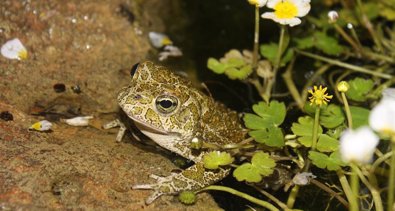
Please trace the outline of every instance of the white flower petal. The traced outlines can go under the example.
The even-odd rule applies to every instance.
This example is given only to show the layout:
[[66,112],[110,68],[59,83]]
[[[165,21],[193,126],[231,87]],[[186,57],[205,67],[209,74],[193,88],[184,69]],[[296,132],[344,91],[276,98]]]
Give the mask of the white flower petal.
[[290,25],[292,27],[301,23],[301,20],[298,18],[283,19],[277,18],[274,12],[266,12],[262,14],[261,17],[267,19],[272,19],[274,21],[279,23],[283,25]]
[[64,119],[63,121],[69,125],[74,126],[88,126],[89,124],[89,120],[94,118],[92,117],[94,116],[79,116],[77,117],[76,117],[68,119]]
[[46,120],[42,120],[42,121],[37,122],[30,126],[29,129],[39,131],[47,131],[51,129],[52,125],[52,123]]
[[348,163],[351,162],[355,162],[359,164],[365,164],[371,162],[375,149],[379,142],[379,138],[369,127],[365,126],[357,129],[358,130],[352,130],[348,129],[341,135],[340,140],[340,150],[341,156],[343,161]]
[[275,6],[276,5],[281,2],[283,1],[281,0],[268,0],[267,5],[265,5],[269,8],[274,8]]
[[149,32],[148,37],[149,35],[149,39],[152,45],[157,48],[160,48],[166,45],[172,44],[172,42],[169,37],[165,34],[156,32]]
[[298,13],[297,16],[299,17],[303,17],[303,16],[307,15],[311,8],[310,4],[310,0],[296,0],[295,3],[298,9]]
[[374,130],[383,132],[384,131],[391,131],[395,133],[395,99],[393,99],[389,97],[384,97],[372,110],[369,117],[369,124]]
[[27,55],[27,51],[26,49],[18,38],[16,38],[6,42],[6,43],[2,45],[1,50],[1,54],[5,57],[9,59],[16,59],[20,60],[22,59],[26,59]]

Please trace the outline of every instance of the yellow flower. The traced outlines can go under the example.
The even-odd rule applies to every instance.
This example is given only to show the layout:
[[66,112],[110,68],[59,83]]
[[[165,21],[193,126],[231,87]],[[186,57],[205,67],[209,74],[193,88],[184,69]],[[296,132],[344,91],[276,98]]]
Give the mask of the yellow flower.
[[262,7],[266,4],[267,0],[248,0],[249,3],[256,6],[261,7]]
[[310,10],[310,0],[269,0],[266,7],[274,9],[274,12],[267,12],[263,13],[261,17],[263,18],[270,19],[283,25],[290,25],[291,27],[297,25],[301,23],[301,20],[298,18],[305,16]]
[[327,87],[324,88],[320,85],[318,89],[317,86],[314,86],[314,92],[313,90],[309,90],[309,92],[312,96],[309,97],[310,102],[311,106],[313,103],[317,105],[317,106],[326,105],[330,100],[334,96],[326,94]]

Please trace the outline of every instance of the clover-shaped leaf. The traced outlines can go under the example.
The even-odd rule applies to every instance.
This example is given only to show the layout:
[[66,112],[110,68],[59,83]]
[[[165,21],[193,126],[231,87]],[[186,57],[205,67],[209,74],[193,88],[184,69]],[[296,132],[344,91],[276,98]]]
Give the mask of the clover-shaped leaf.
[[323,109],[322,110],[320,114],[320,124],[326,128],[334,128],[340,125],[344,122],[345,118],[344,114],[340,106],[334,104],[330,104]]
[[225,72],[226,66],[225,64],[220,63],[217,59],[213,58],[209,58],[207,62],[207,67],[215,73],[218,74],[223,74]]
[[343,166],[345,165],[341,160],[339,151],[336,151],[330,154],[330,156],[326,155],[326,154],[314,151],[310,151],[308,156],[312,161],[313,164],[318,167],[322,169],[326,169],[325,168],[331,171],[334,171],[340,169],[342,165]]
[[346,93],[347,97],[352,100],[359,102],[362,102],[366,100],[367,99],[367,95],[372,89],[374,85],[374,84],[373,80],[369,79],[365,79],[358,77],[357,77],[347,82],[351,85],[350,86],[349,90]]
[[268,153],[260,152],[256,152],[252,158],[251,163],[244,163],[238,167],[234,170],[233,175],[238,181],[242,181],[244,180],[248,182],[260,182],[262,179],[262,177],[267,176],[273,173],[273,170],[275,166],[276,165],[274,160],[270,157]]
[[203,158],[204,167],[208,169],[216,169],[220,167],[218,166],[222,166],[231,164],[234,160],[234,159],[229,153],[225,152],[216,151],[212,151],[204,155]]
[[236,168],[233,172],[233,176],[239,181],[244,181],[244,180],[248,182],[259,182],[262,180],[262,176],[259,174],[259,170],[250,163],[243,163],[243,164]]
[[286,108],[284,103],[281,103],[277,101],[271,101],[268,105],[264,102],[260,102],[257,104],[253,105],[253,111],[258,115],[252,114],[246,114],[243,118],[247,128],[254,129],[259,129],[266,128],[274,126],[279,126],[284,121],[286,113]]
[[[298,136],[298,141],[303,145],[307,147],[311,147],[312,143],[313,129],[314,121],[311,117],[307,116],[302,117],[298,118],[298,123],[293,123],[291,129],[294,134]],[[318,134],[322,134],[323,131],[321,126],[319,126],[318,130]]]
[[284,137],[283,133],[281,129],[277,127],[268,127],[270,128],[265,128],[258,130],[254,130],[249,132],[249,135],[254,138],[256,142],[265,144],[272,147],[280,147],[284,146]]
[[325,134],[321,134],[318,139],[317,146],[317,150],[319,150],[321,152],[329,152],[336,151],[339,147],[339,142],[338,140],[331,137]]

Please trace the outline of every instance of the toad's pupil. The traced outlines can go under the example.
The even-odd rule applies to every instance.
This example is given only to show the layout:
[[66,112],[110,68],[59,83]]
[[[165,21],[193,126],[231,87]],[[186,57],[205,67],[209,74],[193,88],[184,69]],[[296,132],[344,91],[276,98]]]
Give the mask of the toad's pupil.
[[164,108],[169,108],[173,105],[172,101],[168,100],[162,100],[161,102],[160,100],[160,105]]

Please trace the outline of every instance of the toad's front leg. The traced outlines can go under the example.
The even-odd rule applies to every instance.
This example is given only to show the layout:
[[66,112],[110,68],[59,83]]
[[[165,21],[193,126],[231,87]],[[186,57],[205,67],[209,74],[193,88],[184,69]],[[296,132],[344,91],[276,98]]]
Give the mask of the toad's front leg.
[[152,175],[149,177],[156,179],[156,183],[152,184],[147,184],[135,185],[131,188],[136,189],[149,189],[154,191],[146,200],[146,205],[151,203],[160,196],[166,194],[177,194],[182,191],[193,191],[201,189],[218,181],[226,177],[229,173],[230,169],[225,169],[221,168],[215,171],[211,171],[204,168],[203,163],[199,162],[194,165],[184,170],[180,173],[174,173],[167,177],[163,177]]

